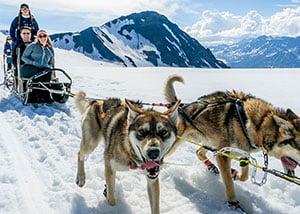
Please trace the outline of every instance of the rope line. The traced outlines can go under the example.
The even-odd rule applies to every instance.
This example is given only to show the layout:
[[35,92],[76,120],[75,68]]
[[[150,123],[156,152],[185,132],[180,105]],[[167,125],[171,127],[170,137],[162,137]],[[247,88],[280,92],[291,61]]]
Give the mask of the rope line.
[[236,156],[223,151],[212,148],[213,147],[206,146],[201,143],[191,140],[191,139],[179,136],[176,137],[179,139],[206,149],[213,152],[217,155],[221,155],[237,161],[240,162],[241,165],[246,165],[248,164],[256,168],[258,168],[264,171],[265,172],[272,174],[276,176],[284,179],[293,183],[300,185],[300,178],[294,176],[290,176],[284,173],[274,169],[269,169],[266,167],[264,167],[255,163],[254,163],[248,159],[243,159]]

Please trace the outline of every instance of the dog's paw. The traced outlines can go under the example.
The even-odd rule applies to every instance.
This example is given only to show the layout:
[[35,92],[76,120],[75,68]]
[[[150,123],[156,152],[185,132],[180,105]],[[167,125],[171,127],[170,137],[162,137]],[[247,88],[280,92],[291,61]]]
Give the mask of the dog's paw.
[[116,198],[115,200],[114,196],[109,196],[108,193],[107,186],[105,183],[104,187],[103,194],[108,201],[108,203],[110,206],[114,206],[116,203]]
[[295,171],[290,169],[285,169],[286,174],[292,177],[295,177]]
[[83,187],[85,183],[85,174],[81,175],[78,174],[76,178],[76,183],[79,187]]
[[215,165],[211,165],[207,167],[209,171],[212,175],[217,176],[219,175],[219,171],[217,167]]
[[215,176],[219,175],[219,171],[218,168],[210,161],[208,160],[203,163],[207,166],[208,171],[209,169],[210,174],[214,175]]
[[111,206],[115,206],[116,202],[116,199],[113,197],[109,197],[108,195],[107,200],[108,198],[108,204]]
[[239,202],[240,201],[228,201],[228,207],[231,209],[233,209],[241,213],[246,213],[242,207],[241,206]]

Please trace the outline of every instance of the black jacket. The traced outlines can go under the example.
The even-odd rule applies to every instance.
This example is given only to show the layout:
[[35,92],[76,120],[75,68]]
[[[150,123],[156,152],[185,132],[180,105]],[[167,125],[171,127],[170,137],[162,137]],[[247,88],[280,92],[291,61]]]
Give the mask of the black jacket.
[[17,50],[19,47],[20,51],[20,65],[22,65],[25,63],[21,60],[22,58],[22,56],[24,51],[28,44],[29,45],[31,42],[32,41],[24,43],[23,41],[18,40],[15,45],[12,51],[12,55],[13,61],[14,66],[17,67]]

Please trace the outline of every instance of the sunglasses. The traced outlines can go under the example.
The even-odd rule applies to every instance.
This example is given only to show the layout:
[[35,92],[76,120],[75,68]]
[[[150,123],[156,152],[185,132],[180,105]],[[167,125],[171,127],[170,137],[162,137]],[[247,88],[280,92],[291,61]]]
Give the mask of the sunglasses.
[[23,11],[28,10],[26,11],[30,10],[26,7],[20,9]]
[[45,35],[40,35],[37,37],[42,38],[46,38],[48,36],[44,34]]
[[22,35],[30,35],[30,33],[28,32],[26,33],[22,33]]

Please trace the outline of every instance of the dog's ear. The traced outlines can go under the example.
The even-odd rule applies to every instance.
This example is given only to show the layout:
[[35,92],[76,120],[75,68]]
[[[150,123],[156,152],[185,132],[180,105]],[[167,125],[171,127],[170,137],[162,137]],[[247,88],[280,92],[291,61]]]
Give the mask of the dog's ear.
[[137,115],[143,113],[143,110],[135,106],[132,102],[127,99],[125,99],[125,102],[129,110],[128,117],[128,118],[130,121],[134,119]]
[[275,122],[279,128],[279,132],[281,136],[282,140],[287,140],[292,138],[293,136],[291,128],[291,124],[286,120],[276,115],[273,115],[273,118]]
[[170,109],[163,113],[163,114],[168,116],[175,124],[177,124],[178,112],[177,110],[181,102],[181,100],[177,100],[176,102]]
[[286,114],[289,119],[289,120],[300,119],[298,116],[298,115],[295,114],[291,109],[287,109]]
[[289,120],[291,120],[291,121],[295,127],[297,131],[300,131],[300,120],[299,116],[294,113],[291,109],[287,109],[286,114]]

